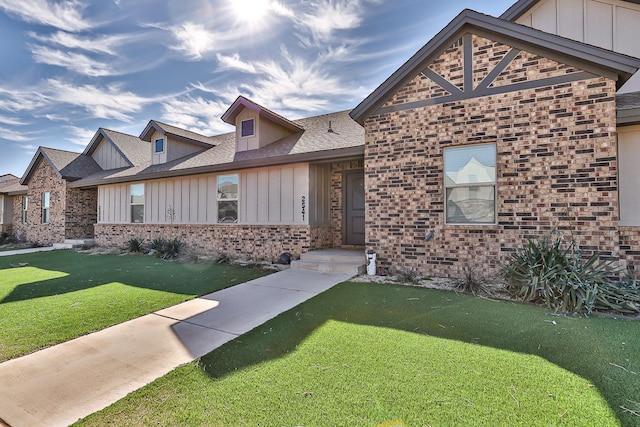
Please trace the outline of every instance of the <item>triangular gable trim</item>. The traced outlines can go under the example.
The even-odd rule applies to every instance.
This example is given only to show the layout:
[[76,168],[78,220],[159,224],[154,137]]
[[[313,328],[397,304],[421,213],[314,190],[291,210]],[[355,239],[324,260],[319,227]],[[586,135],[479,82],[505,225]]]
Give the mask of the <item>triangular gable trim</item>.
[[235,120],[238,114],[245,108],[247,108],[261,116],[294,132],[301,132],[305,129],[299,125],[272,111],[240,95],[229,108],[221,117],[224,122],[235,126]]
[[100,144],[100,137],[108,142],[125,161],[131,167],[135,166],[131,161],[113,141],[108,135],[103,127],[98,129],[98,130],[82,154],[90,156],[93,154]]
[[31,177],[40,159],[41,158],[47,161],[58,177],[58,178],[62,179],[63,177],[60,171],[56,167],[47,154],[43,151],[43,147],[39,147],[32,159],[25,172],[20,180],[20,185],[25,185]]
[[[195,145],[206,148],[212,147],[212,145],[205,142],[174,133],[164,128],[161,123],[154,120],[150,120],[145,128],[140,135],[139,138],[144,141],[151,142],[151,137],[154,131],[160,132],[163,136],[170,135],[178,139],[189,143]],[[191,132],[185,129],[184,129],[186,132]]]
[[350,114],[352,118],[361,124],[397,92],[414,78],[458,39],[470,33],[566,64],[582,69],[591,74],[604,76],[617,81],[620,86],[640,68],[640,59],[620,54],[564,38],[466,9],[462,12],[355,108]]

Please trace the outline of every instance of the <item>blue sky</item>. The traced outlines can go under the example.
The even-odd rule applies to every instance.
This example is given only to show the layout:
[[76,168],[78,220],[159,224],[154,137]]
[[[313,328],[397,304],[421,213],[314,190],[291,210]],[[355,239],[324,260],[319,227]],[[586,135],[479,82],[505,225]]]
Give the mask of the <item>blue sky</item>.
[[505,11],[515,0],[494,0],[483,2],[464,0],[434,1],[430,0],[105,0],[98,1],[0,0],[0,175],[8,172],[21,177],[38,145],[81,152],[100,126],[138,136],[151,118],[207,135],[222,133],[231,130],[219,118],[239,94],[243,95],[291,119],[353,108],[461,11],[466,7],[495,16]]

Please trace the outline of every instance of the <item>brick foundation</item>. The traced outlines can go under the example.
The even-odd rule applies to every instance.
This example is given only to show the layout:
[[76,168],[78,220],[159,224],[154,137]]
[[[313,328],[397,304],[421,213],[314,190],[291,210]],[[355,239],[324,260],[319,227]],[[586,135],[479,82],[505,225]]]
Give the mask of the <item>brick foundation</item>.
[[241,225],[168,225],[140,224],[95,224],[96,243],[100,246],[113,247],[124,247],[130,238],[138,238],[149,240],[156,238],[177,238],[181,240],[187,245],[187,249],[201,255],[211,255],[223,253],[232,256],[256,259],[276,260],[282,252],[288,252],[297,257],[302,253],[310,250],[331,247],[331,238],[332,234],[330,226],[263,226]]

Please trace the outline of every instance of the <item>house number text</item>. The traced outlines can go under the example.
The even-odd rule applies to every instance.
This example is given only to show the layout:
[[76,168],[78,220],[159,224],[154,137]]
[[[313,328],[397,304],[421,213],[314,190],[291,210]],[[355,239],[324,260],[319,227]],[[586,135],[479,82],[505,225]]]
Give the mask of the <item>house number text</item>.
[[302,215],[302,219],[303,221],[305,220],[305,216],[306,200],[305,196],[302,196],[301,201],[301,205],[302,209],[301,211]]

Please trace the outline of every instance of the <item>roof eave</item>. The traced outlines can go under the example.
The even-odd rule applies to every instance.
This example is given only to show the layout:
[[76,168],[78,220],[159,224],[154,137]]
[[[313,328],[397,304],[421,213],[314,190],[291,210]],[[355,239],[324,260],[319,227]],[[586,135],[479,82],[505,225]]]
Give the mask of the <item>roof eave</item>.
[[21,185],[26,185],[26,183],[30,178],[33,172],[32,168],[33,169],[37,163],[40,156],[48,162],[58,177],[58,178],[62,178],[62,175],[51,160],[46,154],[42,148],[44,147],[39,147],[32,159],[25,172],[19,181]]
[[636,107],[638,108],[633,108],[621,110],[617,110],[616,114],[617,118],[617,126],[628,126],[633,125],[640,124],[640,107]]
[[510,7],[499,17],[505,20],[514,21],[521,17],[525,13],[532,7],[536,5],[540,0],[519,0]]
[[92,187],[103,185],[118,183],[140,181],[162,178],[166,178],[207,173],[222,172],[266,166],[273,166],[292,163],[332,160],[343,158],[359,157],[364,155],[364,145],[338,149],[272,157],[267,159],[254,159],[236,162],[178,170],[157,172],[132,176],[91,180],[84,179],[74,183],[70,183],[69,187],[75,188]]

